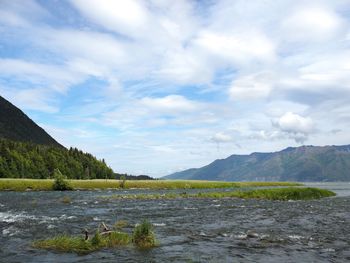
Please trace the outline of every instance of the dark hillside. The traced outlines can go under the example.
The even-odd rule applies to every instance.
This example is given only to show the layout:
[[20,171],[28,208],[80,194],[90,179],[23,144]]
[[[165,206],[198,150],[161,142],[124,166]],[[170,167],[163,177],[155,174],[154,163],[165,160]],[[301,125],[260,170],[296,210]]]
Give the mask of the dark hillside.
[[63,147],[44,130],[40,127],[18,108],[2,97],[0,95],[0,138],[10,139],[15,141],[30,142],[38,144],[55,146],[59,147]]

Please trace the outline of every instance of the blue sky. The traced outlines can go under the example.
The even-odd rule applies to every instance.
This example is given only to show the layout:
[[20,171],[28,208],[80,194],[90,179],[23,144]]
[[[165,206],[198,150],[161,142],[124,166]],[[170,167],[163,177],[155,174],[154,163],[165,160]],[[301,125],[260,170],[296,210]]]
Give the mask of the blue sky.
[[106,160],[116,172],[160,176],[184,169],[202,166],[218,158],[224,158],[232,154],[245,154],[257,151],[276,151],[286,147],[304,145],[350,144],[350,0],[321,1],[254,1],[222,0],[218,1],[108,0],[32,1],[0,0],[0,94],[20,108],[65,146],[75,146]]

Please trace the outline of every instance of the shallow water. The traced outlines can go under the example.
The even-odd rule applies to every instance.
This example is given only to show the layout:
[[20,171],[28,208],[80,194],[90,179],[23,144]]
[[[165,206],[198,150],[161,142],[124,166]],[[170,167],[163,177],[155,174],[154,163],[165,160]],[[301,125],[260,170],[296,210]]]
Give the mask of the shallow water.
[[[350,260],[350,183],[311,183],[307,185],[333,190],[337,193],[337,197],[313,201],[298,201],[288,202],[257,200],[225,199],[127,200],[107,200],[100,197],[121,192],[119,191],[46,192],[0,192],[0,262],[335,262],[345,262]],[[101,221],[111,225],[117,220],[126,220],[133,225],[144,219],[148,219],[153,223],[160,246],[148,251],[138,250],[132,247],[102,250],[88,255],[62,254],[31,248],[30,243],[36,239],[47,238],[60,233],[81,234],[82,229],[86,227],[93,232]],[[72,204],[64,204],[61,199],[67,195],[72,199]],[[124,193],[146,192],[138,190],[129,190]],[[247,236],[248,231],[253,232],[252,237]],[[133,229],[125,229],[129,232]],[[149,191],[153,193],[160,191]]]

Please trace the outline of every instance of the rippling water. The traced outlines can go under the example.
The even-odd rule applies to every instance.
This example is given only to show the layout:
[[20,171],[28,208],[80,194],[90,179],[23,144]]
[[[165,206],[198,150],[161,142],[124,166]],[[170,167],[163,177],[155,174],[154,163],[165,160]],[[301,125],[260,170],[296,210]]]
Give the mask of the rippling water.
[[[335,262],[350,262],[350,183],[311,183],[307,185],[333,190],[337,193],[337,197],[313,201],[304,201],[286,202],[259,200],[221,199],[133,200],[104,200],[101,196],[112,195],[119,191],[49,192],[0,192],[0,262]],[[148,251],[138,250],[132,247],[102,250],[88,255],[62,254],[30,248],[32,240],[46,238],[60,233],[81,234],[81,230],[86,227],[93,231],[101,221],[111,225],[117,220],[126,220],[133,225],[143,220],[148,219],[153,223],[160,246]],[[65,205],[61,199],[65,196],[69,196],[73,202]],[[132,190],[125,192],[136,192]]]

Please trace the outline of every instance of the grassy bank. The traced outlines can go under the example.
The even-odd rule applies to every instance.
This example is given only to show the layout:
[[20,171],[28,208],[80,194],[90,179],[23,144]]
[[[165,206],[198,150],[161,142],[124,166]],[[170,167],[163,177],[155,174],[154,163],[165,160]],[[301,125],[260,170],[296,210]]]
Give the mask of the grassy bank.
[[[138,188],[155,189],[200,189],[209,188],[254,187],[281,186],[299,186],[302,185],[298,183],[282,182],[230,182],[208,181],[174,180],[138,180],[132,181],[127,180],[124,185],[124,189]],[[22,191],[31,190],[37,191],[38,190],[52,190],[54,180],[50,179],[0,179],[0,190]],[[88,190],[95,189],[121,189],[121,180],[105,180],[99,179],[97,180],[67,180],[74,189]]]
[[156,246],[156,241],[152,225],[148,221],[144,221],[135,227],[132,235],[121,231],[118,227],[110,231],[102,233],[98,232],[91,238],[86,239],[82,236],[59,235],[55,237],[43,240],[34,241],[32,245],[34,248],[52,250],[57,252],[70,253],[86,254],[105,248],[115,248],[125,246],[132,244],[137,248],[148,249]]
[[262,189],[243,191],[221,192],[210,192],[190,194],[184,193],[148,194],[126,195],[114,195],[105,198],[118,199],[165,199],[188,198],[232,198],[255,199],[280,200],[284,201],[291,200],[304,200],[319,199],[321,198],[335,196],[335,193],[328,190],[316,188],[301,188],[290,187],[286,188],[282,188]]

